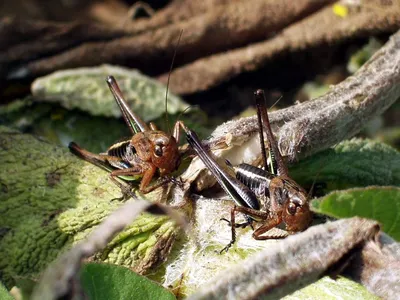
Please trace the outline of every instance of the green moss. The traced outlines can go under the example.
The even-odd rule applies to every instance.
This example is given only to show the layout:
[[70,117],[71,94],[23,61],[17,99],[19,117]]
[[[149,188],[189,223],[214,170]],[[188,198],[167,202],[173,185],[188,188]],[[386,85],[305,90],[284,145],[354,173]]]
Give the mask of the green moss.
[[[2,166],[0,170],[0,228],[4,235],[0,242],[0,259],[1,279],[8,287],[13,283],[13,276],[35,277],[63,250],[86,237],[89,232],[122,203],[110,200],[121,196],[121,192],[109,179],[108,173],[79,159],[70,153],[67,148],[59,147],[29,135],[22,134],[4,127],[0,127],[0,162]],[[144,214],[112,242],[104,254],[100,254],[97,259],[132,267],[147,259],[148,250],[154,246],[154,239],[161,236],[169,236],[175,234],[177,228],[165,217],[154,217],[148,214]]]

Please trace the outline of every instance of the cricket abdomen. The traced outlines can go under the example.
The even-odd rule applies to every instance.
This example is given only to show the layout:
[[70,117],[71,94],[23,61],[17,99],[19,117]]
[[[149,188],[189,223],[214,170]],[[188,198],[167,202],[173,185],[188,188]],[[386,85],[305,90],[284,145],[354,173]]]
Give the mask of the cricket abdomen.
[[245,185],[258,196],[268,196],[268,190],[271,179],[273,175],[263,169],[244,163],[234,167],[236,174],[236,178],[240,181]]
[[135,149],[130,145],[131,140],[129,139],[130,140],[126,140],[113,144],[107,151],[107,155],[129,160],[129,156],[132,156],[132,154],[136,153]]

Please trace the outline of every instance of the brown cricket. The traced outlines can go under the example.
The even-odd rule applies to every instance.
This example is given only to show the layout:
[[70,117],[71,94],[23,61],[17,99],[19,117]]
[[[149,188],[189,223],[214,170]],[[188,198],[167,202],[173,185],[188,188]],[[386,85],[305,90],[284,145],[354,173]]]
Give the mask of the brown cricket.
[[[122,188],[123,187],[117,178],[127,181],[136,180],[141,177],[141,181],[139,187],[140,192],[145,194],[150,192],[169,181],[174,179],[167,176],[179,167],[181,156],[178,146],[180,131],[179,121],[175,124],[172,135],[158,130],[154,123],[147,124],[136,114],[129,108],[115,79],[113,76],[108,76],[107,83],[122,113],[124,119],[133,134],[131,138],[118,142],[109,147],[105,153],[95,154],[83,149],[72,141],[69,145],[71,152],[89,162],[90,162],[111,172],[110,176],[113,181]],[[158,172],[161,177],[159,181],[149,185],[154,175]]]
[[[256,101],[262,158],[264,167],[260,168],[246,164],[242,164],[234,168],[236,172],[236,178],[232,176],[217,164],[201,143],[195,132],[180,124],[186,133],[188,142],[203,162],[216,178],[219,183],[235,202],[231,212],[230,224],[232,232],[231,242],[221,251],[227,251],[234,243],[236,239],[236,228],[250,225],[254,222],[262,223],[253,231],[253,238],[259,240],[274,238],[275,236],[268,235],[269,230],[281,224],[285,227],[288,234],[294,233],[305,230],[312,221],[312,214],[309,207],[309,197],[306,191],[289,176],[288,169],[280,152],[270,126],[265,100],[264,91],[258,90],[254,93]],[[240,224],[235,223],[236,212],[240,212],[245,214],[247,222]],[[264,139],[264,130],[272,162],[268,165]]]

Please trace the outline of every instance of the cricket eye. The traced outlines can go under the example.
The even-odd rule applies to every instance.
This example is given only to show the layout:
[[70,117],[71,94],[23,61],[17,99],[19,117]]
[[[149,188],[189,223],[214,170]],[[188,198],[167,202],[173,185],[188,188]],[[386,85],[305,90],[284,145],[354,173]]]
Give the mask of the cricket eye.
[[291,215],[295,215],[297,210],[297,205],[293,203],[289,203],[288,207],[287,208],[287,212]]
[[161,157],[163,154],[163,146],[161,145],[157,145],[156,144],[155,149],[154,153],[155,151],[155,156],[157,157]]

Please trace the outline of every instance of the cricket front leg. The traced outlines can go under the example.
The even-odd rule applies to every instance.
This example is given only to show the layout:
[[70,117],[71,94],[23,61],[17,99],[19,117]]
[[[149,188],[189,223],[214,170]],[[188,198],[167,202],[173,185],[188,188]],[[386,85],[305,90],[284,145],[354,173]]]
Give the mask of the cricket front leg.
[[[131,187],[127,184],[124,184],[118,180],[119,176],[123,180],[125,180],[121,177],[127,176],[126,177],[138,175],[142,175],[144,172],[143,167],[139,165],[134,166],[129,168],[115,170],[110,173],[110,177],[113,182],[120,188],[123,194],[123,195],[122,199],[126,199],[126,196],[129,196],[137,200],[137,196],[131,191]],[[116,163],[117,162],[113,161],[112,164]]]
[[[227,252],[234,243],[235,243],[236,239],[236,231],[235,220],[236,204],[231,210],[231,218],[230,222],[228,221],[228,222],[231,227],[231,240],[220,252],[221,255],[223,252]],[[220,219],[223,220],[227,221],[226,219]]]
[[141,164],[135,165],[129,168],[115,170],[110,173],[110,175],[114,182],[115,182],[117,177],[122,177],[126,176],[127,177],[131,176],[142,175],[143,176],[139,187],[140,192],[144,193],[145,194],[149,192],[154,189],[148,189],[148,186],[152,179],[157,169],[154,165],[153,165],[145,163]]
[[280,216],[276,215],[272,217],[270,215],[266,218],[264,223],[258,228],[253,232],[253,238],[257,240],[265,240],[273,238],[283,238],[287,236],[266,235],[262,235],[266,232],[267,232],[281,223],[282,220]]
[[140,191],[144,194],[146,194],[160,187],[165,185],[174,180],[170,178],[172,177],[165,176],[161,177],[157,181],[150,185],[151,180],[153,177],[157,169],[152,167],[149,171],[145,173],[141,182],[140,187]]

